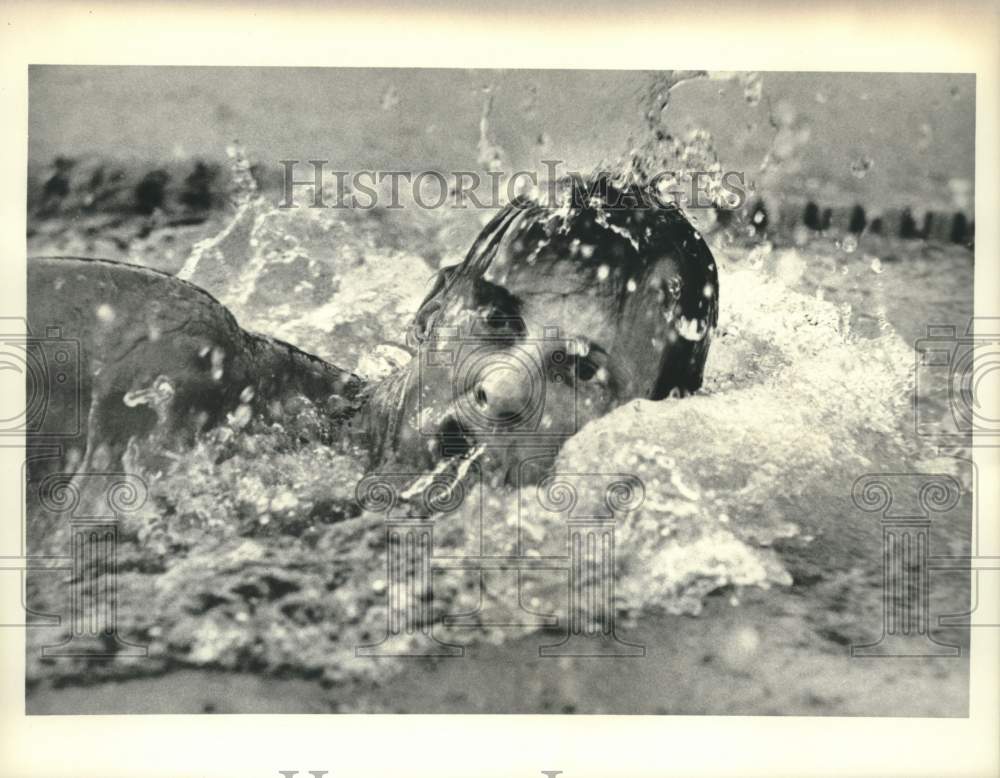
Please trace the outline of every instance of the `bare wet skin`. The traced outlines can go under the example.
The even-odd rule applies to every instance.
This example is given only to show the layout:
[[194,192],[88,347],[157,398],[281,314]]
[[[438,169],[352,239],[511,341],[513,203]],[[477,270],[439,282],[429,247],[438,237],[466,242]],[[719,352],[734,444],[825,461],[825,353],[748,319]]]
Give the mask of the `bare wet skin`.
[[[379,445],[391,448],[397,462],[431,467],[439,458],[483,448],[484,463],[503,482],[519,484],[531,459],[536,481],[565,440],[587,424],[635,398],[661,399],[672,393],[680,395],[698,390],[718,306],[718,278],[712,253],[677,209],[601,210],[573,206],[563,216],[550,209],[523,206],[506,208],[486,226],[462,265],[440,270],[409,331],[417,352],[405,370],[396,413]],[[582,189],[571,194],[580,203],[586,199]]]

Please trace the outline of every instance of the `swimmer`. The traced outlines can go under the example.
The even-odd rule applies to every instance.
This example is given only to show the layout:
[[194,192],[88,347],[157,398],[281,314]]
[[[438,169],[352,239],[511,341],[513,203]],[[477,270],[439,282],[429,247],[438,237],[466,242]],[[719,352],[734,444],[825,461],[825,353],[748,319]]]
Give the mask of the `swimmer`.
[[[221,303],[199,287],[156,270],[103,260],[62,257],[28,259],[28,332],[42,344],[45,371],[28,372],[28,407],[43,401],[38,428],[28,433],[29,462],[32,449],[43,452],[54,444],[63,446],[68,465],[78,472],[118,469],[130,443],[152,438],[169,448],[190,446],[199,432],[214,428],[243,407],[254,414],[304,395],[333,421],[351,415],[363,382],[357,377],[277,339],[244,331]],[[48,354],[51,350],[69,355],[62,366]],[[55,464],[38,454],[38,472]],[[60,371],[66,380],[48,379]]]
[[717,324],[719,295],[717,270],[710,249],[675,205],[660,203],[649,190],[636,185],[618,188],[604,175],[586,181],[576,178],[562,182],[558,209],[522,199],[507,205],[484,229],[461,264],[440,270],[411,327],[418,354],[407,367],[378,386],[365,409],[377,457],[428,467],[441,458],[481,451],[506,481],[550,465],[562,442],[588,422],[637,397],[658,400],[699,390],[713,330]]
[[[67,443],[84,451],[78,469],[117,466],[128,445],[154,435],[160,443],[189,444],[198,432],[219,424],[242,405],[259,410],[301,394],[342,425],[343,433],[366,443],[373,466],[429,468],[446,459],[479,456],[505,481],[550,465],[563,441],[588,422],[635,398],[658,400],[700,389],[712,332],[717,322],[719,293],[716,266],[708,246],[674,204],[661,204],[641,185],[616,186],[605,176],[563,181],[558,208],[521,198],[507,206],[483,229],[462,263],[439,270],[411,325],[414,359],[381,382],[367,386],[353,375],[282,342],[241,330],[226,307],[197,287],[156,271],[105,261],[56,258],[29,260],[29,325],[33,333],[59,326],[62,337],[80,342],[80,401],[85,415],[78,435]],[[53,395],[49,404],[64,409],[44,416],[49,433],[68,428],[72,397]]]

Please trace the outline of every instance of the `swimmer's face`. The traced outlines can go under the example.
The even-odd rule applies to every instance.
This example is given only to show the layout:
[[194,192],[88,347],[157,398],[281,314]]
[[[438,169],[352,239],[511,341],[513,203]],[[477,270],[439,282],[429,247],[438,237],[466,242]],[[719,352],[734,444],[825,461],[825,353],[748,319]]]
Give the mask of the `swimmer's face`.
[[[459,279],[444,293],[427,301],[416,318],[420,348],[410,365],[395,451],[400,459],[428,467],[439,459],[483,449],[481,459],[507,482],[534,478],[551,464],[561,443],[590,421],[635,398],[649,397],[661,371],[661,355],[669,338],[677,338],[663,296],[679,283],[676,261],[665,256],[641,283],[614,276],[614,259],[583,264],[563,256],[541,254],[531,263],[523,262],[523,253],[503,245],[484,275]],[[624,297],[611,292],[624,289]]]

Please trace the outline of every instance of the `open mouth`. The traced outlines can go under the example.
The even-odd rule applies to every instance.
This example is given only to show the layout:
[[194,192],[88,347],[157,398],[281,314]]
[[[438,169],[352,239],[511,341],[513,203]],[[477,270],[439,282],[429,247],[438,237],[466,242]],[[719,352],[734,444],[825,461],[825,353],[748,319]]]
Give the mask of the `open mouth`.
[[436,438],[436,452],[439,460],[432,470],[417,478],[401,495],[406,500],[424,492],[436,483],[449,483],[446,494],[437,493],[435,499],[449,498],[453,490],[468,477],[470,471],[485,451],[485,446],[476,444],[474,439],[454,417],[449,417],[442,424]]
[[467,458],[476,447],[474,438],[455,417],[449,417],[442,423],[437,435],[437,447],[439,456],[444,459],[457,458]]

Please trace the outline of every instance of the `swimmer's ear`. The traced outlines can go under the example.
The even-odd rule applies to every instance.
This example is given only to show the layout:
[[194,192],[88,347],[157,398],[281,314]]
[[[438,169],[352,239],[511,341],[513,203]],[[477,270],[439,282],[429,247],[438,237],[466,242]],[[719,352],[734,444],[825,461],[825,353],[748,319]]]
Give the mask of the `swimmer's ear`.
[[457,266],[451,266],[440,269],[434,276],[430,290],[421,304],[410,327],[409,334],[411,339],[417,343],[421,343],[426,339],[434,320],[435,316],[443,304],[445,293],[453,276]]

